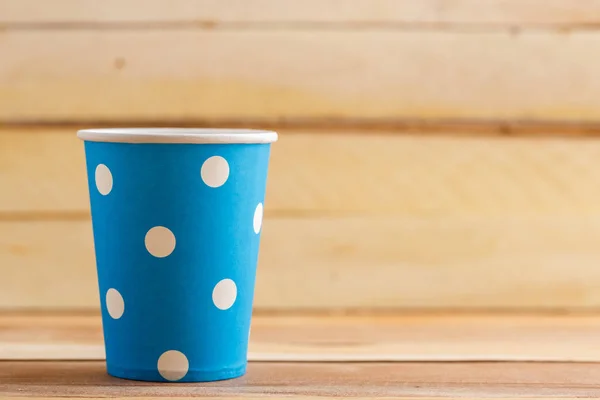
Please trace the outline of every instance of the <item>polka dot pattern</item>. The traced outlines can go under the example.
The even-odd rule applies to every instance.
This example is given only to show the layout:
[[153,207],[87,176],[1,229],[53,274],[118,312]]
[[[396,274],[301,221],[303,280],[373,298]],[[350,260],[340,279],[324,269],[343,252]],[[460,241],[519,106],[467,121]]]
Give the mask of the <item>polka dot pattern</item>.
[[95,170],[95,181],[98,192],[104,196],[108,195],[111,191],[113,186],[113,179],[112,174],[110,170],[107,166],[103,164],[99,164]]
[[202,179],[206,185],[212,188],[216,188],[224,185],[227,180],[229,176],[229,165],[226,159],[220,156],[212,156],[205,161],[202,166],[201,171],[201,175]]
[[106,307],[109,314],[111,318],[116,319],[121,318],[124,313],[125,307],[124,300],[120,292],[113,288],[112,288],[107,291],[105,298]]
[[213,290],[212,296],[213,302],[216,307],[221,310],[226,310],[232,307],[237,297],[237,287],[234,281],[230,279],[223,279],[217,283]]
[[[110,288],[104,294],[105,318],[110,318],[106,325],[108,370],[113,375],[145,380],[190,381],[221,379],[241,375],[245,369],[246,346],[230,346],[233,341],[239,343],[250,339],[249,321],[252,309],[251,289],[247,290],[254,281],[253,271],[263,219],[264,188],[257,184],[262,178],[263,165],[253,169],[259,158],[253,158],[251,163],[232,162],[227,153],[207,154],[206,150],[189,165],[188,174],[178,163],[178,159],[159,162],[162,170],[153,166],[150,161],[158,158],[145,155],[142,163],[129,158],[136,150],[127,154],[127,162],[108,158],[92,166],[97,192],[90,197],[107,211],[94,214],[95,222],[106,230],[97,237],[109,238],[109,250],[118,252],[107,257],[110,270],[100,274],[101,286]],[[205,323],[216,324],[216,330],[204,329]],[[147,174],[139,182],[134,180],[137,174]],[[114,346],[120,354],[110,353],[109,346]],[[113,188],[113,176],[120,184]],[[132,365],[139,369],[132,371],[126,369]],[[235,216],[237,221],[223,220]],[[122,173],[122,167],[133,168]],[[184,323],[177,318],[191,319]],[[238,246],[249,246],[241,251]]]
[[177,381],[183,379],[188,372],[189,366],[189,362],[186,356],[181,352],[177,350],[170,350],[163,353],[159,358],[157,364],[158,371],[163,378],[169,381]]
[[155,257],[162,258],[169,256],[175,248],[176,243],[176,239],[172,231],[165,227],[161,226],[157,226],[150,229],[145,236],[145,245],[148,252]]

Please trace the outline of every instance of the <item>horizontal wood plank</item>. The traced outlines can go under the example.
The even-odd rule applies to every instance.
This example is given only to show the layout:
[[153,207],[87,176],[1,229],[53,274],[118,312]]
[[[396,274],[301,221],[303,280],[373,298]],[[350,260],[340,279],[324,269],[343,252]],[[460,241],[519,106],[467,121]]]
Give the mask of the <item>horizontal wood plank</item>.
[[[598,289],[600,253],[600,217],[583,215],[579,217],[544,216],[484,217],[354,217],[266,218],[264,225],[255,306],[260,309],[411,308],[419,307],[479,309],[483,308],[512,309],[534,308],[538,309],[597,308],[600,304],[600,293]],[[85,221],[0,221],[0,262],[3,278],[0,282],[0,306],[6,308],[97,307],[98,299],[90,222]]]
[[504,121],[520,120],[599,123],[600,119],[600,84],[596,78],[600,63],[592,49],[600,47],[600,33],[587,30],[569,33],[541,32],[474,32],[359,30],[334,31],[325,29],[270,31],[252,28],[242,30],[55,30],[46,31],[6,30],[0,33],[0,123],[76,121],[160,123],[234,121],[275,122],[279,121],[418,120],[481,120]]
[[103,362],[98,361],[44,362],[12,361],[0,363],[0,396],[108,397],[137,397],[141,396],[160,397],[233,396],[250,397],[263,396],[280,398],[284,396],[367,397],[375,398],[397,396],[415,397],[427,396],[452,398],[515,397],[600,397],[600,364],[548,363],[362,363],[354,364],[332,363],[251,363],[245,378],[199,385],[172,385],[122,380],[107,376]]
[[105,22],[118,23],[141,22],[205,22],[209,23],[254,22],[265,23],[274,22],[295,23],[299,22],[350,23],[357,22],[388,23],[501,24],[576,24],[590,24],[599,22],[600,2],[596,0],[490,0],[484,2],[476,0],[423,0],[419,1],[401,0],[308,0],[301,2],[290,0],[260,0],[249,3],[242,0],[236,0],[224,2],[216,0],[177,0],[166,3],[156,0],[106,0],[99,2],[92,0],[56,0],[40,2],[33,0],[0,0],[0,23],[49,23],[81,22],[88,23]]
[[[267,190],[266,211],[268,216],[296,216],[387,215],[440,218],[449,217],[514,218],[540,216],[583,218],[600,214],[600,141],[593,138],[572,140],[524,138],[451,136],[461,134],[457,131],[440,136],[403,135],[355,131],[339,132],[282,130],[279,141],[273,145]],[[5,129],[0,131],[0,219],[19,219],[72,217],[87,218],[89,208],[83,146],[75,136],[75,129]]]
[[[203,398],[218,400],[262,400],[270,396],[262,394],[256,395],[244,395],[243,397],[238,395],[232,397],[220,395],[214,396],[204,396]],[[427,396],[418,396],[419,400],[438,400],[443,399],[480,400],[482,397],[467,397],[458,395],[454,396],[449,394],[448,395],[431,397]],[[25,396],[4,396],[3,398],[7,400],[53,400],[71,397],[53,396],[54,397],[38,396],[33,397]],[[308,400],[316,400],[339,399],[339,396],[308,396],[297,394],[292,395],[287,395],[286,398]],[[357,400],[366,400],[389,399],[390,397],[385,394],[381,396],[353,396],[352,399]],[[155,400],[164,399],[165,396],[135,396],[137,400]],[[522,399],[522,396],[494,396],[494,400],[513,400]],[[393,398],[397,400],[414,400],[414,396],[394,396]],[[86,396],[85,399],[104,400],[107,397]],[[566,400],[577,400],[581,397],[560,396],[560,398]],[[526,398],[530,400],[538,400],[545,399],[545,397],[527,396]],[[176,400],[189,399],[193,397],[177,397],[169,396],[169,398]],[[116,400],[124,400],[128,397],[112,397]],[[273,397],[277,398],[279,395],[274,395]]]
[[[289,362],[340,362],[475,361],[600,362],[600,353],[596,339],[600,333],[600,318],[596,315],[427,314],[338,316],[326,315],[266,315],[259,312],[253,318],[249,354],[250,361]],[[14,313],[0,314],[0,360],[102,360],[104,356],[100,316],[96,314],[20,314]]]

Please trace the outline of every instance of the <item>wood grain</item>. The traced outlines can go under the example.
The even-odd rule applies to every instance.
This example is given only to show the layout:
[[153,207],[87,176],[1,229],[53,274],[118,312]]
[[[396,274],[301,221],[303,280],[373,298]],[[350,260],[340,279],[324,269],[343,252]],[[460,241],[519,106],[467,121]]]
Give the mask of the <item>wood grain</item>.
[[[394,131],[387,133],[364,131],[314,131],[280,130],[280,141],[273,144],[267,189],[266,216],[357,216],[368,215],[439,219],[465,218],[497,220],[506,216],[527,225],[526,218],[572,218],[580,220],[600,214],[600,141],[593,138],[570,140],[558,138],[518,138],[461,136],[461,131],[449,132],[440,136],[402,135]],[[0,129],[0,186],[3,190],[0,199],[0,219],[71,218],[88,218],[89,208],[83,146],[75,136],[76,128],[17,129]]]
[[[259,312],[253,318],[249,357],[250,361],[289,362],[376,362],[433,361],[492,361],[599,362],[600,356],[596,339],[600,333],[600,318],[596,315],[575,315],[443,314],[369,315],[352,316],[310,315],[266,315]],[[0,314],[0,360],[100,360],[104,358],[100,317],[96,314],[11,314]]]
[[484,2],[476,0],[422,0],[417,2],[408,0],[353,0],[349,1],[331,0],[309,0],[301,2],[290,0],[260,0],[250,3],[240,0],[224,2],[216,0],[175,0],[168,4],[155,0],[106,0],[99,2],[92,0],[53,0],[40,3],[33,0],[0,0],[0,23],[8,24],[57,23],[73,22],[91,24],[101,22],[120,23],[143,22],[192,22],[213,24],[228,23],[268,23],[272,22],[295,23],[302,22],[341,23],[427,23],[492,25],[499,24],[537,25],[542,24],[593,24],[599,22],[600,2],[596,0],[579,0],[575,2],[567,0],[489,0]]
[[[480,309],[485,308],[539,309],[596,308],[600,305],[600,293],[596,283],[600,277],[599,263],[600,219],[596,216],[565,217],[557,216],[533,217],[503,217],[498,218],[458,217],[338,217],[268,218],[264,221],[255,305],[262,309],[409,308],[419,307]],[[0,264],[4,273],[0,285],[0,307],[53,308],[96,307],[98,303],[91,230],[89,221],[17,221],[0,223]]]
[[[252,395],[236,396],[232,397],[219,395],[217,396],[204,396],[204,398],[208,398],[222,400],[237,400],[241,399],[250,400],[260,400],[269,397],[264,395]],[[419,400],[438,400],[441,398],[447,398],[467,400],[480,400],[482,397],[467,397],[463,396],[455,397],[451,395],[431,397],[427,396],[419,396]],[[3,398],[7,400],[48,400],[62,398],[62,396],[46,397],[37,396],[33,397],[25,396],[25,397],[4,396]],[[287,395],[286,398],[309,400],[320,400],[332,398],[339,398],[339,396],[332,396],[328,397],[322,396],[307,396],[298,394],[296,395]],[[385,393],[380,396],[353,396],[352,399],[359,400],[390,399]],[[494,396],[494,400],[514,400],[524,398],[521,396]],[[166,396],[135,396],[137,400],[155,400],[162,399]],[[415,396],[394,396],[393,399],[404,400],[414,400]],[[86,399],[103,400],[107,397],[85,396]],[[573,400],[580,399],[577,397],[561,396],[560,399]],[[527,396],[528,400],[546,399],[545,397]],[[177,400],[188,399],[191,397],[179,397],[167,396],[171,399]],[[126,399],[129,397],[116,396],[111,399],[120,400]]]
[[106,375],[104,364],[98,361],[60,362],[45,362],[12,361],[0,363],[0,396],[41,396],[86,397],[175,396],[186,397],[209,396],[263,396],[272,397],[293,396],[363,397],[418,396],[473,397],[583,397],[600,396],[600,364],[546,363],[361,363],[351,364],[329,363],[251,363],[247,375],[241,379],[201,384],[159,384],[120,380]]
[[534,31],[517,34],[502,31],[472,33],[439,31],[306,29],[273,31],[251,28],[241,30],[163,30],[159,28],[142,30],[6,30],[0,34],[0,121],[7,123],[72,121],[118,123],[132,121],[142,125],[158,121],[168,124],[225,121],[250,121],[254,124],[282,121],[411,120],[473,120],[506,121],[515,120],[598,123],[600,115],[600,83],[595,79],[600,63],[592,49],[600,47],[600,33],[592,31],[564,33]]
[[[219,395],[215,396],[202,396],[205,398],[224,400],[237,400],[241,399],[248,400],[259,400],[269,398],[269,395],[261,394],[258,395],[228,396]],[[419,400],[438,400],[442,398],[446,398],[466,400],[481,400],[481,397],[460,396],[459,394],[455,396],[449,394],[447,395],[431,397],[427,396],[419,396]],[[309,400],[320,400],[334,398],[341,398],[338,396],[316,396],[297,394],[286,395],[286,398]],[[34,396],[36,397],[22,396],[17,397],[9,396],[2,397],[7,400],[48,400],[60,398],[70,398],[60,396],[48,397]],[[353,396],[352,399],[359,400],[390,399],[384,392],[381,396]],[[516,396],[494,396],[494,400],[514,400],[524,398],[517,394]],[[136,396],[134,397],[138,400],[155,400],[162,399],[166,396]],[[414,400],[415,396],[395,396],[392,398],[400,400]],[[85,396],[86,399],[104,400],[106,397]],[[573,400],[580,399],[580,397],[561,396],[560,399]],[[525,398],[532,400],[546,399],[546,397],[528,396]],[[167,396],[171,399],[177,400],[188,399],[191,397],[179,397]],[[129,399],[130,397],[117,396],[111,398],[117,400]]]
[[[600,164],[600,142],[592,138],[574,140],[489,137],[412,136],[366,132],[298,131],[283,131],[273,150],[267,197],[266,219],[258,282],[257,307],[264,309],[463,307],[470,308],[594,308],[600,306],[600,293],[597,289],[600,231]],[[0,256],[0,263],[4,276],[0,283],[0,307],[94,307],[98,305],[82,143],[75,138],[75,129],[3,129],[0,131]]]

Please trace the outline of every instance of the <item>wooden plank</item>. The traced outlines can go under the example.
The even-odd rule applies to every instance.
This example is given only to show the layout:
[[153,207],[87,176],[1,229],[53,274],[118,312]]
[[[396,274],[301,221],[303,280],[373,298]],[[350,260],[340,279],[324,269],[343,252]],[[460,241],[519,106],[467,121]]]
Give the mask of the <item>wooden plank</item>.
[[[253,317],[249,357],[250,361],[289,362],[335,362],[474,361],[599,362],[600,354],[596,339],[600,333],[600,318],[596,315],[568,315],[449,314],[365,315],[356,316],[306,315],[266,315],[259,313]],[[0,314],[0,360],[100,360],[104,358],[100,317],[96,314],[11,314]]]
[[[214,397],[212,396],[204,396],[203,398],[219,400],[237,400],[241,399],[248,400],[262,400],[266,398],[273,398],[269,395],[261,394],[256,396],[252,395],[236,396],[232,397],[219,395]],[[427,396],[418,396],[419,400],[437,400],[445,398],[467,400],[481,400],[481,397],[471,397],[446,395],[444,396],[429,397]],[[5,400],[54,400],[62,398],[70,398],[61,396],[45,397],[35,396],[37,397],[22,396],[14,397],[12,396],[4,397]],[[286,398],[308,400],[315,400],[338,399],[338,396],[329,397],[323,396],[287,395]],[[355,400],[364,400],[387,399],[391,398],[384,393],[381,397],[377,396],[352,396],[351,398]],[[166,396],[136,396],[136,400],[162,400]],[[514,400],[524,398],[521,396],[503,396],[499,397],[494,397],[495,400]],[[394,399],[399,400],[414,400],[414,396],[395,396]],[[86,396],[84,399],[105,400],[105,397]],[[527,400],[535,400],[546,399],[546,397],[527,396]],[[569,397],[561,396],[560,398],[566,400],[578,400],[580,397]],[[177,397],[169,396],[169,398],[175,400],[189,399],[192,397]],[[130,397],[118,397],[111,397],[116,400],[126,400]],[[274,397],[277,398],[276,394]]]
[[[219,400],[237,400],[241,399],[248,400],[263,400],[270,397],[265,395],[235,396],[234,397],[218,395],[219,396],[202,396],[203,398]],[[28,396],[24,397],[4,396],[3,399],[8,400],[54,400],[68,397],[57,396],[51,397],[39,397],[41,396],[31,397]],[[312,396],[295,395],[285,396],[291,399],[316,400],[322,400],[332,398],[333,397]],[[165,396],[136,396],[136,400],[155,400],[164,399]],[[360,396],[358,397],[352,397],[352,399],[359,400],[388,399],[390,397],[378,397],[368,396],[366,397]],[[86,396],[85,399],[103,400],[107,397]],[[179,397],[167,396],[171,399],[176,400],[188,399],[197,397]],[[502,397],[494,399],[498,400],[515,400],[515,397]],[[440,397],[431,398],[427,397],[418,397],[422,400],[439,400]],[[128,397],[123,397],[117,396],[110,399],[121,400],[125,400],[130,398]],[[414,398],[400,397],[394,397],[395,399],[406,400],[411,400]],[[566,397],[561,397],[561,399],[569,399],[576,400],[577,398]],[[460,398],[464,400],[466,398],[462,397]]]
[[[242,397],[238,396],[232,397],[219,395],[214,397],[210,396],[203,397],[208,399],[223,400],[236,400],[241,398],[247,400],[262,400],[268,398],[268,395],[246,396]],[[38,396],[34,397],[17,397],[10,396],[2,398],[8,400],[54,400],[70,397],[42,397]],[[339,397],[310,396],[298,395],[289,395],[285,398],[295,399],[310,400],[338,399]],[[458,397],[441,397],[437,396],[435,397],[419,396],[419,400],[437,400],[445,398],[451,399],[472,400],[480,400],[480,397],[466,397],[462,396]],[[352,399],[359,400],[390,399],[384,393],[383,397],[373,396],[353,396]],[[136,396],[136,400],[155,400],[164,399],[164,396]],[[516,397],[513,396],[509,397],[503,396],[501,397],[494,397],[495,400],[514,400],[524,398],[520,396]],[[105,400],[106,397],[85,396],[86,399],[101,400]],[[413,396],[407,397],[393,397],[397,400],[414,400]],[[192,397],[175,397],[169,396],[170,399],[177,400],[188,399]],[[527,399],[534,400],[547,399],[544,397],[537,397],[527,396]],[[561,396],[561,399],[568,400],[578,400],[578,397],[565,397]],[[112,399],[119,400],[125,400],[129,397],[112,397]]]
[[130,381],[110,377],[106,374],[103,362],[96,361],[62,362],[42,362],[13,361],[0,363],[0,396],[59,396],[63,397],[170,396],[188,397],[205,396],[268,396],[280,398],[284,396],[367,397],[416,396],[451,397],[546,397],[595,397],[600,395],[600,364],[548,363],[360,363],[353,364],[335,363],[250,363],[246,378],[198,385],[171,385]]
[[224,2],[216,0],[177,0],[166,3],[156,0],[106,0],[99,2],[92,0],[53,0],[40,3],[33,0],[0,0],[0,23],[54,23],[77,22],[92,23],[103,22],[118,23],[141,22],[171,22],[240,23],[267,23],[274,22],[295,23],[299,22],[320,23],[345,23],[368,22],[372,23],[481,24],[533,24],[591,24],[599,22],[600,2],[596,0],[579,0],[575,2],[567,0],[496,0],[483,2],[476,0],[422,0],[417,2],[408,0],[308,0],[301,2],[290,0],[260,0],[250,3],[240,0]]
[[515,120],[598,122],[600,118],[600,82],[595,78],[600,66],[600,60],[589,50],[600,47],[600,33],[591,31],[565,32],[485,32],[467,33],[459,31],[347,30],[308,29],[273,31],[250,28],[242,30],[156,30],[54,30],[46,31],[6,30],[0,34],[0,122],[100,121],[114,123],[134,121],[143,125],[159,121],[164,124],[225,121],[251,121],[255,124],[283,121],[400,120],[411,119],[431,120],[452,119],[508,121]]
[[[388,215],[437,218],[477,217],[495,219],[543,216],[585,218],[600,213],[600,141],[593,138],[569,140],[559,138],[453,137],[461,132],[450,132],[440,136],[404,135],[358,131],[304,131],[282,130],[279,141],[273,145],[267,192],[266,213],[271,216],[339,215]],[[8,219],[69,216],[87,218],[89,205],[82,143],[75,136],[75,128],[52,129],[0,129],[0,219]]]
[[[264,225],[255,305],[261,309],[402,308],[428,307],[433,308],[561,309],[568,308],[597,308],[600,304],[600,292],[598,288],[600,253],[600,218],[596,215],[566,216],[458,217],[341,217],[267,218]],[[86,221],[0,221],[0,262],[4,276],[0,283],[0,306],[44,308],[98,307],[90,223]]]

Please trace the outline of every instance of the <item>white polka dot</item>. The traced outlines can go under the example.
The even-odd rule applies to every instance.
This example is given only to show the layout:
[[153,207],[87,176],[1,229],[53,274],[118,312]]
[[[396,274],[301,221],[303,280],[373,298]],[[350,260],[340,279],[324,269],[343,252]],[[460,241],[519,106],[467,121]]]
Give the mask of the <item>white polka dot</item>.
[[212,295],[213,302],[218,309],[222,310],[226,310],[230,308],[234,303],[236,299],[237,295],[237,289],[236,285],[234,281],[230,279],[223,279],[215,285]]
[[123,297],[120,292],[113,288],[110,288],[106,294],[106,307],[110,316],[114,319],[119,319],[123,315],[125,306]]
[[103,164],[99,164],[95,170],[95,182],[99,193],[103,195],[107,195],[111,192],[113,184],[113,179],[112,174],[110,170],[107,166]]
[[172,231],[165,227],[161,226],[157,226],[150,229],[145,236],[145,244],[146,248],[150,254],[158,258],[166,257],[172,253],[176,244],[176,239]]
[[203,164],[201,168],[201,176],[204,183],[210,187],[216,188],[221,186],[227,181],[229,174],[229,165],[227,161],[223,157],[219,156],[212,156],[206,160]]
[[253,221],[253,225],[255,233],[257,234],[260,232],[262,224],[263,214],[263,204],[259,203],[256,208],[255,211]]
[[157,364],[158,371],[163,378],[170,381],[177,381],[183,378],[187,374],[189,367],[189,363],[187,357],[182,352],[175,350],[170,350],[163,353],[159,358]]

